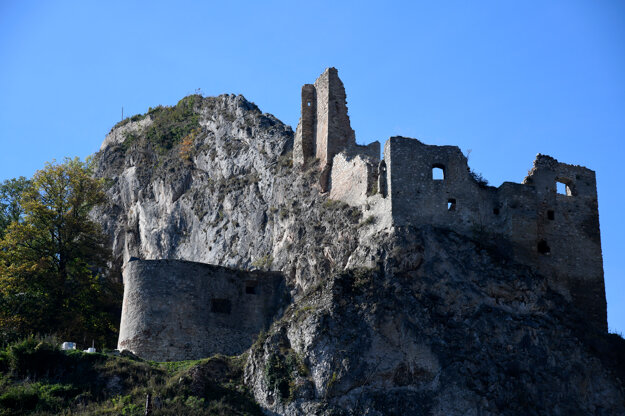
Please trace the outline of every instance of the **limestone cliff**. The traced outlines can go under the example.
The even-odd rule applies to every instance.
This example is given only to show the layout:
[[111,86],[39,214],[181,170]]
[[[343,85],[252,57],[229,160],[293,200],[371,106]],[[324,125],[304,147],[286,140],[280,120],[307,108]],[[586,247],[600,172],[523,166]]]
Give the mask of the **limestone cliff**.
[[[242,96],[223,95],[218,97],[196,98],[193,110],[197,117],[197,128],[185,138],[192,143],[184,149],[182,141],[165,150],[149,137],[150,114],[136,121],[131,121],[112,130],[97,157],[96,176],[109,179],[110,204],[96,213],[111,237],[116,267],[120,267],[132,257],[144,259],[180,259],[246,269],[282,270],[288,275],[292,284],[301,288],[307,287],[318,276],[325,276],[333,270],[341,270],[349,263],[352,251],[366,239],[360,225],[362,218],[361,210],[321,197],[317,186],[314,166],[303,172],[292,169],[293,131],[270,114],[264,114]],[[115,140],[119,129],[137,129],[131,143]]]
[[[268,414],[293,415],[376,415],[625,414],[623,339],[589,323],[568,297],[555,290],[539,269],[516,262],[507,249],[490,244],[478,231],[474,236],[437,225],[395,226],[384,212],[387,207],[379,194],[366,198],[366,204],[352,206],[332,199],[320,177],[328,167],[310,158],[293,167],[294,131],[241,96],[224,95],[217,97],[188,96],[175,107],[156,109],[114,127],[96,157],[95,174],[108,180],[110,203],[96,212],[112,242],[115,268],[119,269],[132,258],[188,260],[247,270],[257,269],[283,272],[293,298],[291,305],[249,350],[245,372],[245,381]],[[342,166],[352,162],[348,154]],[[363,186],[363,193],[369,192],[372,186]],[[357,162],[368,167],[366,158]]]

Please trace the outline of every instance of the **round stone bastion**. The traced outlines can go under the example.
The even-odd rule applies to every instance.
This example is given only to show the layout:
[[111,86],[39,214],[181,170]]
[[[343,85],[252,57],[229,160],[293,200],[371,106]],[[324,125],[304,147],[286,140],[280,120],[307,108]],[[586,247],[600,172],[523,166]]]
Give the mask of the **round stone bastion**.
[[287,292],[283,276],[276,272],[244,271],[206,264],[177,260],[146,260],[132,259],[125,266],[123,272],[124,291],[118,350],[128,350],[143,358],[158,361],[173,361],[204,358],[215,354],[238,355],[251,346],[260,331],[265,330],[282,311],[287,302]]

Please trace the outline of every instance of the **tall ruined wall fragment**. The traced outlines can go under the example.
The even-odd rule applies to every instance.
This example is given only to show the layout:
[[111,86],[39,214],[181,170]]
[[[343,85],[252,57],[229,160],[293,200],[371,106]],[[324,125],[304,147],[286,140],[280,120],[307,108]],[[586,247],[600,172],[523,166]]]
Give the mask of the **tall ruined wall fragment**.
[[300,165],[312,159],[316,158],[320,160],[321,170],[331,164],[333,156],[345,149],[356,145],[354,132],[350,125],[346,101],[346,96],[344,86],[338,75],[338,71],[334,68],[327,68],[319,77],[313,85],[307,84],[302,87],[302,115],[296,133],[294,147],[294,162]]
[[283,305],[285,294],[284,278],[278,273],[240,271],[199,263],[176,260],[133,260],[126,264],[123,272],[124,292],[118,349],[126,349],[146,359],[161,361],[170,361],[201,358],[216,354],[236,355],[250,347],[259,332],[267,328]]
[[[547,155],[538,155],[530,172],[524,183],[536,190],[536,203],[537,263],[540,271],[570,292],[571,298],[585,313],[589,320],[602,324],[603,329],[607,331],[607,320],[602,257],[595,172],[584,167],[561,163]],[[558,183],[562,189],[562,193],[558,192]]]

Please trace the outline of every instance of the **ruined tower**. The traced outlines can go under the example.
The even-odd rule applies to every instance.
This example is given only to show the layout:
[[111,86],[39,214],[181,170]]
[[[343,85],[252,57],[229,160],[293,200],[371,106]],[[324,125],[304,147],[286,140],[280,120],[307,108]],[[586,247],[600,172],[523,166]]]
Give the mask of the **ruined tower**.
[[338,75],[338,71],[334,68],[327,68],[313,84],[305,84],[302,88],[302,115],[296,134],[294,148],[294,163],[301,165],[315,158],[319,159],[321,170],[332,163],[332,158],[340,151],[355,145],[355,134],[350,124],[346,102],[346,96],[344,86]]
[[338,71],[334,68],[327,68],[317,79],[314,84],[305,84],[302,88],[301,118],[296,130],[293,159],[296,166],[302,166],[315,159],[319,161],[320,176],[319,183],[323,192],[330,190],[330,178],[334,157],[344,151],[352,155],[359,154],[369,156],[375,159],[379,159],[380,147],[379,142],[374,142],[367,146],[361,146],[356,144],[354,129],[351,128],[346,101],[346,95],[343,83],[338,76]]

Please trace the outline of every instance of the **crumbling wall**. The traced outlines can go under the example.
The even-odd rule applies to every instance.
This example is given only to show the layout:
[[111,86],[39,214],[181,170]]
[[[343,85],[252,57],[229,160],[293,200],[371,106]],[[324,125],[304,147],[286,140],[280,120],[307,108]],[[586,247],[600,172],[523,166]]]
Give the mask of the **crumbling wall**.
[[220,353],[228,355],[240,354],[251,345],[259,332],[267,328],[283,305],[286,291],[283,277],[279,273],[254,271],[250,272],[236,270],[206,264],[176,260],[133,260],[126,264],[123,271],[124,292],[118,349],[126,349],[146,359],[161,361],[170,361],[201,358]]
[[361,205],[365,203],[368,196],[376,190],[377,184],[377,165],[373,163],[367,158],[360,155],[350,155],[345,152],[341,152],[334,157],[330,180],[330,198],[342,201],[352,205]]
[[[602,257],[595,172],[584,167],[566,164],[544,155],[538,155],[530,172],[523,183],[534,188],[536,192],[536,212],[537,242],[539,254],[537,263],[539,270],[569,291],[572,299],[583,308],[590,320],[602,324],[603,329],[607,329],[607,321]],[[557,193],[557,182],[562,183],[563,193]]]
[[[452,227],[460,231],[488,228],[493,220],[491,207],[494,203],[494,195],[484,190],[470,175],[466,158],[457,146],[428,146],[418,140],[392,136],[387,144],[390,155],[389,173],[390,181],[390,194],[392,201],[393,220],[396,225],[432,224],[439,226]],[[436,176],[438,170],[440,176]]]
[[[338,75],[338,71],[334,68],[327,68],[317,79],[313,85],[307,84],[302,87],[302,115],[296,131],[294,147],[294,163],[301,165],[313,157],[319,159],[321,171],[331,164],[334,156],[345,149],[356,147],[355,134],[351,127],[349,119],[344,86]],[[375,145],[373,146],[361,146],[365,152],[371,153],[375,152]],[[379,158],[379,144],[378,145],[378,154]]]
[[316,151],[315,147],[316,143],[317,115],[317,103],[315,86],[311,84],[306,84],[302,87],[301,98],[301,117],[296,131],[296,135],[294,143],[294,161],[296,165],[302,165],[313,159]]
[[[534,267],[546,277],[553,288],[573,301],[599,328],[607,329],[607,322],[595,176],[594,172],[583,167],[560,163],[548,156],[538,155],[531,172],[523,184],[505,183],[498,188],[486,186],[475,180],[468,167],[466,158],[456,146],[434,146],[426,145],[415,139],[392,137],[387,143],[385,150],[393,224],[397,226],[431,224],[477,238],[496,239],[502,253],[520,263]],[[557,181],[567,186],[566,194],[558,194],[556,190]],[[442,177],[432,176],[436,169],[442,170]]]
[[334,68],[328,68],[324,72],[315,82],[315,87],[317,90],[320,103],[317,108],[317,114],[319,123],[322,127],[318,129],[316,154],[322,166],[331,164],[333,157],[341,151],[348,148],[356,145],[354,131],[351,127],[349,119],[344,86],[338,75],[338,71]]

